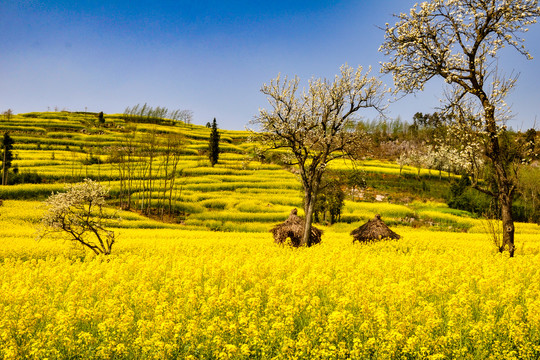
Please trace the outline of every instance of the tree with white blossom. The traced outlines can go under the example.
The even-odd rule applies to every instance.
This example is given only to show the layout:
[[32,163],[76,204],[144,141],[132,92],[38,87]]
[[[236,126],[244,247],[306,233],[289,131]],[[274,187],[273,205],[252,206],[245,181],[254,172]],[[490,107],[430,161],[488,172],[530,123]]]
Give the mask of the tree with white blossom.
[[42,218],[36,237],[40,239],[52,233],[58,233],[66,235],[68,240],[77,242],[90,249],[97,255],[101,254],[109,255],[116,240],[114,232],[106,229],[104,222],[106,216],[104,209],[106,204],[105,199],[110,191],[97,182],[86,178],[83,183],[76,184],[69,187],[68,191],[51,195],[45,202],[46,210]]
[[382,64],[382,73],[392,73],[397,92],[411,93],[422,90],[428,81],[436,77],[444,79],[448,85],[446,109],[451,114],[457,127],[469,137],[473,136],[476,142],[482,145],[482,154],[493,168],[496,189],[483,187],[478,182],[474,184],[475,188],[492,196],[500,204],[503,227],[503,247],[513,256],[515,251],[514,240],[514,222],[512,212],[512,203],[517,181],[517,175],[508,160],[501,142],[506,129],[504,122],[510,115],[504,99],[515,84],[518,76],[506,76],[498,70],[497,61],[500,50],[505,47],[513,48],[528,59],[533,59],[525,46],[522,35],[540,14],[537,0],[432,0],[417,4],[407,13],[396,15],[398,21],[393,25],[385,24],[385,40],[380,49],[390,60]]
[[300,80],[296,77],[290,80],[279,76],[268,84],[262,85],[261,92],[267,95],[271,110],[261,109],[252,124],[259,126],[258,140],[271,149],[286,149],[291,163],[298,166],[304,193],[305,226],[302,244],[308,244],[316,199],[321,184],[321,180],[328,163],[354,151],[363,140],[361,135],[354,130],[355,126],[354,114],[362,109],[373,108],[382,111],[385,91],[382,81],[370,75],[370,71],[363,73],[362,66],[355,70],[347,65],[343,65],[333,82],[323,79],[310,79],[307,89],[299,90]]

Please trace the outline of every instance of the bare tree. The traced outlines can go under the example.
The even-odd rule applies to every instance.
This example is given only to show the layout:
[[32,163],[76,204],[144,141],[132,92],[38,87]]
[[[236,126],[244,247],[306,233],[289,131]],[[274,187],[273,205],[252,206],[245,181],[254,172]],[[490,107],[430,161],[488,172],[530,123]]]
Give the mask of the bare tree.
[[504,121],[509,113],[504,100],[509,91],[514,87],[517,77],[503,76],[497,69],[497,55],[500,49],[507,45],[532,60],[532,57],[524,46],[520,33],[526,32],[528,26],[536,22],[536,18],[540,13],[537,0],[431,0],[414,6],[409,12],[397,15],[398,21],[395,25],[386,24],[385,40],[380,49],[390,60],[383,64],[382,72],[393,74],[394,82],[398,91],[410,93],[422,90],[427,81],[435,77],[443,78],[450,86],[447,96],[449,100],[447,110],[451,113],[457,128],[468,134],[462,138],[472,139],[483,145],[483,154],[493,166],[496,189],[489,189],[476,183],[475,188],[493,197],[500,205],[503,224],[503,242],[512,257],[514,253],[514,222],[512,212],[512,201],[516,186],[516,174],[512,171],[502,143],[506,129]]
[[137,149],[138,145],[136,137],[137,131],[136,125],[128,129],[130,130],[124,136],[122,140],[122,144],[125,158],[125,187],[127,199],[127,203],[124,205],[126,209],[131,209],[132,203],[132,196],[135,190],[135,172],[137,165]]
[[67,192],[59,193],[51,195],[45,202],[47,209],[42,218],[40,226],[37,233],[37,238],[40,239],[51,233],[65,233],[71,241],[77,242],[90,249],[97,255],[101,254],[109,255],[115,242],[115,236],[114,232],[107,230],[104,225],[105,213],[104,214],[105,199],[108,195],[108,190],[96,182],[90,179],[85,179],[84,182],[70,186]]
[[115,162],[118,170],[119,190],[118,198],[121,208],[127,210],[131,209],[132,203],[132,195],[134,191],[134,187],[137,149],[138,144],[136,141],[136,126],[128,127],[128,131],[123,134],[120,141],[120,144],[114,148],[112,153],[114,164]]
[[323,175],[329,162],[350,153],[358,142],[358,133],[353,132],[354,124],[353,114],[363,108],[373,108],[381,110],[384,96],[384,88],[381,81],[369,75],[369,71],[363,75],[361,66],[356,71],[346,64],[340,68],[340,74],[331,82],[325,79],[311,79],[308,88],[301,93],[299,91],[299,80],[296,76],[293,80],[283,79],[279,76],[268,84],[263,85],[261,91],[267,95],[271,110],[263,109],[252,123],[260,128],[259,139],[272,149],[282,148],[287,149],[291,157],[291,164],[298,165],[304,192],[304,207],[306,219],[303,239],[301,245],[308,245],[315,203]]
[[[168,199],[168,215],[171,216],[172,210],[172,194],[173,192],[177,174],[177,169],[181,156],[180,152],[182,144],[184,143],[183,139],[180,134],[171,133],[166,136],[164,147],[162,154],[162,158],[164,173],[164,177],[163,194],[162,198],[163,204],[161,210],[161,217],[163,220],[165,207],[165,200]],[[167,191],[170,194],[167,196]]]
[[8,121],[10,121],[13,115],[13,113],[12,109],[9,109],[5,111],[1,114],[3,115],[5,120]]
[[154,186],[156,181],[156,177],[160,173],[155,171],[155,166],[160,164],[155,164],[156,161],[159,155],[159,141],[156,128],[154,127],[142,137],[142,155],[141,160],[143,160],[141,177],[142,183],[142,193],[143,199],[141,203],[141,211],[147,215],[149,215],[151,211]]

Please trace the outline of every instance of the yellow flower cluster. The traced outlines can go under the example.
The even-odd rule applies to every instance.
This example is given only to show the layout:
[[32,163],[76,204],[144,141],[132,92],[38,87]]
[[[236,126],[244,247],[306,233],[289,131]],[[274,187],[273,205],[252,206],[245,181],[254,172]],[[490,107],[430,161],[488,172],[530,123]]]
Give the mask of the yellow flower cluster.
[[97,257],[58,241],[34,242],[28,224],[0,217],[3,236],[0,244],[0,359],[173,359],[537,359],[540,355],[540,231],[517,235],[518,254],[512,259],[495,253],[485,234],[448,233],[398,228],[403,240],[362,245],[353,243],[347,233],[326,232],[323,244],[311,248],[291,249],[273,244],[270,234],[224,233],[170,229],[121,229],[117,248],[109,257]]

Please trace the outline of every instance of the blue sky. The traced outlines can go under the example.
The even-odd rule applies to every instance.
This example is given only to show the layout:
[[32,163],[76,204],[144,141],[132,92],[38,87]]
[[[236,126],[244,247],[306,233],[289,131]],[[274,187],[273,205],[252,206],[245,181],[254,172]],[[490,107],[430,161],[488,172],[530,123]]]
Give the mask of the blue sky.
[[[378,49],[383,40],[383,31],[377,27],[393,21],[392,14],[407,11],[415,2],[400,0],[356,1],[280,0],[276,1],[116,0],[0,0],[0,112],[11,108],[16,113],[62,109],[73,111],[103,111],[107,113],[122,113],[126,107],[146,103],[171,109],[186,109],[194,111],[194,124],[204,124],[216,117],[220,128],[243,129],[268,101],[259,91],[262,84],[269,81],[279,73],[291,76],[298,75],[303,81],[313,77],[333,78],[342,64],[373,66],[373,74],[379,76],[379,62],[384,60]],[[505,53],[499,64],[504,71],[521,73],[516,89],[508,98],[516,118],[509,124],[518,129],[530,128],[540,114],[540,24],[536,24],[526,36],[527,44],[536,60],[528,61],[510,52]],[[410,120],[414,112],[433,112],[442,93],[441,83],[433,82],[424,93],[404,98],[388,107],[388,116]],[[392,86],[391,77],[382,77],[386,84]],[[360,115],[370,118],[376,115],[368,112]]]

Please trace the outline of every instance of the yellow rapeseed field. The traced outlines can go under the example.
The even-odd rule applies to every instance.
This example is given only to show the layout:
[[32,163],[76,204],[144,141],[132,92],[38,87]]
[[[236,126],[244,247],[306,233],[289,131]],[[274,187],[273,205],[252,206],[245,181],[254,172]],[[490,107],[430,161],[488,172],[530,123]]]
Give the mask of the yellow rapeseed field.
[[0,359],[367,359],[538,359],[540,355],[540,228],[534,225],[518,227],[516,257],[512,259],[494,252],[486,234],[437,232],[400,227],[393,229],[404,236],[402,240],[354,246],[347,232],[326,231],[321,245],[310,248],[292,249],[273,244],[270,233],[227,233],[173,229],[117,229],[119,239],[110,257],[96,257],[60,240],[51,239],[35,242],[32,228],[39,218],[38,202],[5,201],[0,215]]

